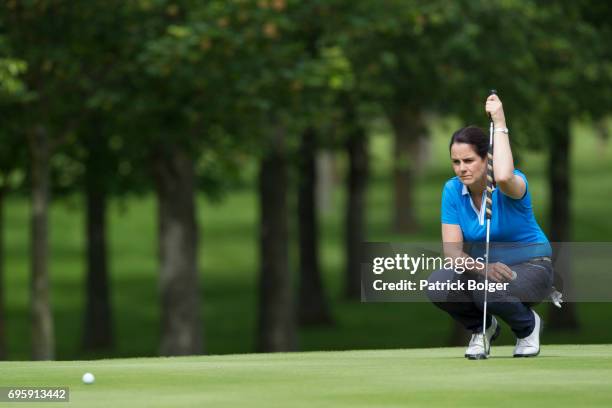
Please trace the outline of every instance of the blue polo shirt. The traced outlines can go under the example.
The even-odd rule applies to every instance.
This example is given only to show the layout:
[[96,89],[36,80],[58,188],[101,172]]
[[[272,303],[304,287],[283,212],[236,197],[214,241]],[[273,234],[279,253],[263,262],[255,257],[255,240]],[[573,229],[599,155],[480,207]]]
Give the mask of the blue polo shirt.
[[[491,247],[489,261],[494,262],[501,262],[510,265],[526,261],[531,258],[545,256],[551,256],[552,250],[547,238],[535,219],[532,207],[530,193],[526,176],[516,168],[513,173],[525,179],[526,191],[522,198],[514,199],[502,193],[499,188],[495,188],[492,195],[492,213],[490,235]],[[467,188],[458,177],[454,177],[446,182],[442,196],[441,223],[459,225],[462,231],[464,243],[484,243],[486,239],[486,225],[484,191],[481,208],[477,209],[474,204]],[[484,249],[484,244],[476,244],[467,252],[472,256],[482,256]]]

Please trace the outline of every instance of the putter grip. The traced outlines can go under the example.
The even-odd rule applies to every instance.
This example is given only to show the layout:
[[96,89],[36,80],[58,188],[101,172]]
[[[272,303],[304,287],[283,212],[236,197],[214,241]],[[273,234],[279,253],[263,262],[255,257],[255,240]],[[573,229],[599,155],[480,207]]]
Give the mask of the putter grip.
[[491,220],[492,216],[492,204],[493,182],[493,145],[490,143],[487,155],[487,168],[486,193],[485,204],[486,218]]
[[[492,217],[492,197],[494,180],[493,169],[493,144],[492,141],[489,145],[487,156],[487,172],[485,204],[485,212],[486,218],[490,220]],[[490,89],[490,95],[497,94],[496,89]],[[493,125],[491,122],[491,132]]]

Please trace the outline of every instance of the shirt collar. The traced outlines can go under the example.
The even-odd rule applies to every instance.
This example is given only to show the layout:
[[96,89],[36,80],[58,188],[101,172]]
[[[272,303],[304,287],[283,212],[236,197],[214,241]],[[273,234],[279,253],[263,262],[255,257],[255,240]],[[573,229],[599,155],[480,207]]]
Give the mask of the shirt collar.
[[[466,185],[464,184],[462,184],[462,193],[460,194],[465,195],[469,194],[469,191]],[[493,187],[493,189],[494,191],[496,187]],[[486,188],[483,192],[483,194],[485,190],[486,192]]]
[[[486,189],[484,190],[483,191],[483,197],[481,205],[480,211],[477,210],[475,206],[471,196],[469,196],[469,199],[471,206],[478,217],[480,225],[484,225],[485,213],[485,205],[484,205]],[[466,185],[462,183],[462,196],[469,195],[469,191]]]

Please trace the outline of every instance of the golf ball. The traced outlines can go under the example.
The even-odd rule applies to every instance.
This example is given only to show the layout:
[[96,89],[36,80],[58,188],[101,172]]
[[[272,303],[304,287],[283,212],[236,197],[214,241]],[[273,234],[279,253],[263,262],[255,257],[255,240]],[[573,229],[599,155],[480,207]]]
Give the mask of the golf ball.
[[92,373],[86,372],[82,377],[82,379],[83,383],[87,384],[91,384],[94,383],[95,379],[94,375]]

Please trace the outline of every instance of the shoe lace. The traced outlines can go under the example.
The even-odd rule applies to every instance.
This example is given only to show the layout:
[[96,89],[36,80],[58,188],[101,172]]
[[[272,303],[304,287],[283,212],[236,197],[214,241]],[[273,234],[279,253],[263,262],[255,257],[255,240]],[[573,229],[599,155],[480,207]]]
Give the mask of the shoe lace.
[[470,341],[470,346],[475,345],[484,345],[484,337],[482,333],[480,332],[478,333],[473,333],[471,338]]

